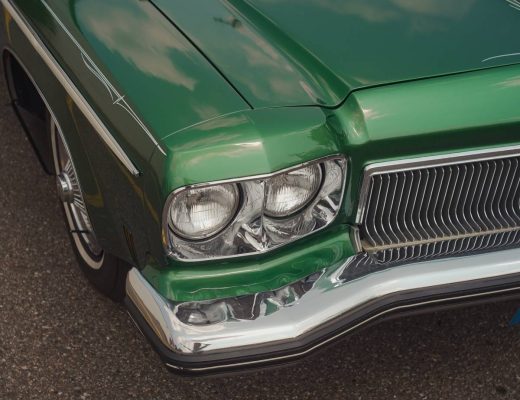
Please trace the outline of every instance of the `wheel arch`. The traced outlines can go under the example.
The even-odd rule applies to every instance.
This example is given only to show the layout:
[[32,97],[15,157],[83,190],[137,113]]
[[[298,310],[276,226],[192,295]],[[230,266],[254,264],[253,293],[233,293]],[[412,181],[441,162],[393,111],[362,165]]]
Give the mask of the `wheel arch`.
[[53,175],[53,166],[52,147],[50,135],[46,128],[48,122],[46,110],[52,110],[32,77],[19,58],[11,48],[4,48],[2,55],[2,62],[4,70],[4,75],[12,107],[27,137],[30,142],[43,169],[49,175]]
[[[98,197],[98,202],[102,204],[112,203],[117,195],[111,191],[105,192],[107,187],[99,178],[100,169],[95,168],[87,154],[89,149],[85,148],[83,141],[79,136],[86,135],[98,136],[92,135],[93,130],[73,103],[69,102],[67,94],[54,78],[47,70],[46,66],[33,54],[26,54],[24,50],[20,55],[12,47],[6,46],[2,49],[2,66],[4,70],[4,75],[14,111],[18,118],[45,172],[50,175],[55,175],[52,139],[48,126],[52,118],[63,132],[76,130],[80,126],[84,128],[82,132],[77,132],[64,138],[79,164],[79,174],[81,175],[82,187],[86,187],[88,192]],[[102,245],[112,254],[128,262],[135,262],[135,256],[126,236],[124,217],[118,212],[112,215],[106,207],[95,207],[92,222],[97,231],[102,231]],[[16,100],[20,100],[19,90],[25,88],[24,99],[33,105],[33,112],[21,111],[17,106]],[[22,112],[38,120],[39,124],[29,125]],[[100,151],[110,153],[99,140],[94,139]],[[48,77],[48,81],[40,85],[36,77],[40,75]],[[113,206],[108,208],[112,210],[119,209]],[[119,169],[108,169],[114,171]]]

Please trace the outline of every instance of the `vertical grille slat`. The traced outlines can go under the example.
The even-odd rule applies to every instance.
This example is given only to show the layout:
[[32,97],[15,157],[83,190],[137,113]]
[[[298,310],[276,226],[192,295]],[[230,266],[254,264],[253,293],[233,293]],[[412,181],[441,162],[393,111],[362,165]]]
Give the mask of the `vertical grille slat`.
[[520,196],[518,196],[518,191],[520,183],[520,170],[519,165],[520,161],[517,159],[515,159],[516,165],[515,177],[513,181],[515,188],[509,197],[508,204],[509,208],[515,216],[515,221],[520,221],[520,214],[518,210],[519,206]]
[[494,194],[492,205],[492,207],[502,229],[510,226],[505,216],[505,210],[502,210],[499,205],[500,204],[500,200],[503,196],[507,183],[508,178],[509,176],[510,168],[505,160],[501,164],[501,172],[497,181],[497,188]]
[[474,173],[475,169],[474,166],[468,166],[464,166],[466,174],[465,181],[461,189],[463,200],[459,203],[457,212],[460,215],[463,222],[463,226],[465,233],[472,232],[472,227],[476,224],[472,224],[471,214],[469,212],[468,206],[470,198],[469,195],[473,187],[472,184],[474,177]]
[[367,194],[359,222],[360,236],[365,253],[378,264],[389,264],[414,260],[425,260],[440,257],[451,256],[520,245],[520,154],[509,157],[488,158],[481,160],[449,163],[389,171],[379,171],[368,176],[366,183]]
[[398,234],[399,230],[397,226],[395,226],[393,217],[395,213],[396,203],[396,196],[398,187],[397,176],[394,174],[389,175],[390,179],[391,192],[390,197],[390,202],[388,212],[388,220],[389,230],[391,231],[393,239],[398,243],[402,241]]
[[421,216],[421,212],[425,207],[425,201],[429,179],[429,171],[426,169],[422,175],[421,180],[422,184],[420,186],[419,193],[420,199],[414,211],[414,217],[417,221],[417,226],[420,227],[421,237],[428,240],[429,236],[426,227],[425,229],[426,222]]
[[402,230],[399,219],[400,211],[403,197],[404,189],[404,185],[400,184],[400,182],[404,182],[404,179],[401,174],[397,173],[395,175],[396,185],[396,192],[397,194],[393,212],[392,222],[399,240],[399,243],[405,242],[406,238],[403,233]]
[[[432,238],[436,236],[435,230],[433,228],[430,220],[428,217],[432,204],[432,193],[435,187],[435,183],[436,177],[435,171],[427,170],[428,177],[428,181],[425,187],[425,201],[424,206],[419,211],[419,218],[424,221],[425,231],[427,238]],[[426,197],[426,193],[431,194]]]
[[391,175],[386,175],[382,183],[383,189],[382,191],[383,195],[380,219],[381,217],[381,227],[384,235],[383,236],[384,240],[392,241],[396,240],[392,236],[392,230],[390,222],[389,213],[389,208],[391,205],[392,199],[390,194],[391,192]]
[[402,211],[402,218],[403,224],[406,234],[406,240],[408,241],[413,240],[413,235],[411,231],[407,222],[407,213],[408,207],[410,203],[410,198],[412,193],[413,185],[413,173],[408,172],[406,177],[405,184],[405,193],[407,193],[403,210]]
[[371,181],[370,190],[368,200],[368,205],[369,205],[367,213],[366,224],[365,224],[367,235],[369,241],[372,246],[375,246],[379,243],[375,240],[378,235],[376,230],[374,229],[375,223],[371,223],[371,217],[374,212],[374,196],[375,178],[372,178]]

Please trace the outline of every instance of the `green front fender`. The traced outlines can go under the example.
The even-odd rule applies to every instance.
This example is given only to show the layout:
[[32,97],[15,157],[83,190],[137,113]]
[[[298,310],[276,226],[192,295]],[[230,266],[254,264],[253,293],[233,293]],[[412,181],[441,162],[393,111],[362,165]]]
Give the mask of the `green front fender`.
[[257,256],[249,256],[228,260],[187,263],[166,258],[161,236],[163,207],[172,190],[188,185],[270,173],[329,155],[344,153],[344,136],[338,134],[329,122],[333,115],[327,111],[316,107],[253,110],[230,114],[172,134],[163,141],[168,157],[156,151],[151,160],[153,174],[144,176],[148,235],[153,239],[152,258],[143,273],[165,297],[178,300],[202,299],[231,296],[275,289],[348,258],[353,252],[349,237],[349,228],[345,223],[346,212],[341,212],[335,222],[325,231],[301,240],[269,253]]

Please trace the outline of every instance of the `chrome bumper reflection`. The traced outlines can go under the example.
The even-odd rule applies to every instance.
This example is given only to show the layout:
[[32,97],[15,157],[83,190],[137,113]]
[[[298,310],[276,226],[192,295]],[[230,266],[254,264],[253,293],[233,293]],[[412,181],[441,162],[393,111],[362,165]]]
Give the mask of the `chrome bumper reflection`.
[[[351,281],[345,281],[341,278],[350,261],[338,266],[331,267],[305,280],[276,291],[254,295],[254,302],[249,296],[215,302],[224,304],[216,307],[222,311],[214,323],[200,324],[200,319],[186,317],[186,309],[191,310],[199,303],[172,303],[161,297],[134,267],[128,275],[126,288],[128,296],[163,344],[176,354],[189,355],[211,354],[217,352],[226,352],[253,347],[260,348],[276,343],[292,341],[349,312],[377,299],[390,295],[413,290],[428,290],[445,285],[490,279],[520,273],[520,249],[410,264],[379,272]],[[250,308],[250,315],[234,312],[243,300]],[[204,306],[212,302],[199,302]],[[330,336],[325,342],[335,339]]]

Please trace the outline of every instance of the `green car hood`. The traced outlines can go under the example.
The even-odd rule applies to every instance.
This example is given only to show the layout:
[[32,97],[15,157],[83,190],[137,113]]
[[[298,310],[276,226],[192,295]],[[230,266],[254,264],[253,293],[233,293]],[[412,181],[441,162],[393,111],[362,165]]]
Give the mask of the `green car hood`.
[[265,0],[151,0],[190,39],[254,107],[266,107],[296,105],[337,105],[353,90],[364,87],[454,73],[520,62],[520,0]]

